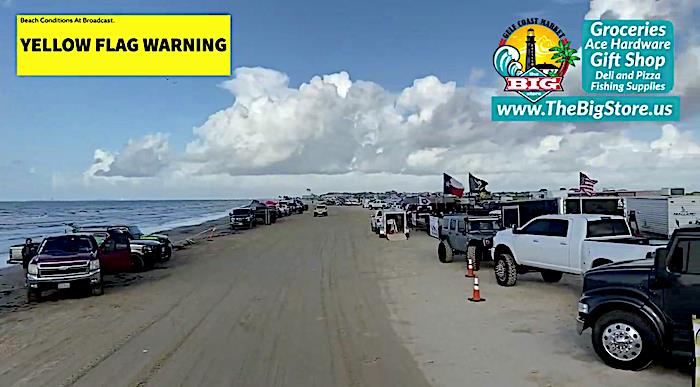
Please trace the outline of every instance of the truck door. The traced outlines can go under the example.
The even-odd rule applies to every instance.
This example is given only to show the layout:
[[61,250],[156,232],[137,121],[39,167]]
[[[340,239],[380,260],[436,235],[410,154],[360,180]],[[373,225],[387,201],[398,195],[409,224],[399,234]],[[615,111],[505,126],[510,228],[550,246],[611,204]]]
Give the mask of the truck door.
[[457,250],[460,251],[466,251],[467,241],[467,232],[466,223],[465,219],[458,219],[457,226],[457,230],[455,234],[455,241],[456,245],[452,246]]
[[693,344],[692,314],[700,315],[700,240],[679,239],[672,251],[668,262],[669,280],[667,287],[663,291],[664,302],[663,306],[665,314],[671,319],[674,329],[674,342],[680,349],[692,352]]
[[553,267],[564,267],[568,266],[569,258],[568,234],[569,224],[568,220],[558,219],[539,219],[531,222],[521,231],[517,234],[516,249],[519,255],[518,259],[524,262],[535,262],[544,264]]
[[110,232],[109,237],[104,242],[101,248],[101,264],[106,272],[121,272],[131,270],[130,251],[129,239],[125,233],[117,232]]
[[453,249],[457,249],[457,242],[456,238],[457,232],[457,219],[455,218],[450,218],[449,225],[448,238],[450,245]]

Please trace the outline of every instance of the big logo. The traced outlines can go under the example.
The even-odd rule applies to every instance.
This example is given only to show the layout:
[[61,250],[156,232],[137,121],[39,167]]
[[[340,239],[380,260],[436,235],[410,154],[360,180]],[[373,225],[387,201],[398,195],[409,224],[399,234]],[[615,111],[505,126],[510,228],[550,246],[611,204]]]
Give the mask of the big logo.
[[534,104],[552,92],[563,90],[561,83],[569,67],[574,66],[576,61],[581,59],[576,54],[577,50],[571,48],[564,32],[555,24],[549,20],[538,18],[527,18],[514,23],[506,29],[493,56],[493,63],[496,70],[505,80],[505,92],[516,92]]

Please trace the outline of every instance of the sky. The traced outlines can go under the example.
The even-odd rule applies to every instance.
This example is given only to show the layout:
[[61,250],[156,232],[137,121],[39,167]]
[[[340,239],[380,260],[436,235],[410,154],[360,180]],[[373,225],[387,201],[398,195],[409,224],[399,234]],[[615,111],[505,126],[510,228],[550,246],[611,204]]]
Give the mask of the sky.
[[[487,180],[491,190],[519,190],[576,186],[580,170],[601,181],[600,187],[633,188],[685,187],[700,190],[700,131],[697,118],[700,60],[700,44],[697,38],[698,6],[695,1],[615,0],[589,1],[565,0],[480,2],[478,9],[466,1],[220,1],[40,1],[0,0],[0,101],[0,200],[233,198],[302,194],[307,187],[315,192],[381,190],[440,191],[442,171],[464,180],[469,172]],[[583,18],[666,18],[676,24],[676,94],[682,97],[682,119],[680,123],[638,124],[498,123],[490,122],[490,98],[502,84],[492,67],[492,54],[505,27],[522,17],[550,18],[563,28],[571,42],[580,42]],[[228,78],[18,77],[14,76],[14,18],[17,13],[229,13],[233,15],[233,76]],[[563,83],[567,92],[580,95],[580,75],[574,71]]]

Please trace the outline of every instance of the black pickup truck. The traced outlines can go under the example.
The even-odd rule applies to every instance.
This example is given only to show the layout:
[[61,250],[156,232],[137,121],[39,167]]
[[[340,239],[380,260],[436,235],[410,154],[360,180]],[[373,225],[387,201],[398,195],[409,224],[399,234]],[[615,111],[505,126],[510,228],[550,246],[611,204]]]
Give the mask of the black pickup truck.
[[660,355],[682,355],[694,358],[694,337],[692,323],[692,315],[700,316],[700,228],[682,228],[675,231],[667,246],[648,254],[646,259],[608,264],[592,269],[585,273],[583,281],[583,292],[578,304],[578,333],[592,327],[592,344],[599,357],[611,367],[629,370],[638,370],[647,367]]

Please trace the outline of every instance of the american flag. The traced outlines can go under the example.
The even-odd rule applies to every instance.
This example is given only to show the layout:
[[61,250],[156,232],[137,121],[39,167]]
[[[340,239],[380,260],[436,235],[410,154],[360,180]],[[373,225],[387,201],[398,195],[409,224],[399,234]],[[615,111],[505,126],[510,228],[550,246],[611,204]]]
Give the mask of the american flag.
[[580,176],[579,191],[580,192],[588,196],[593,196],[595,191],[594,186],[598,181],[590,178],[582,172],[580,172]]

